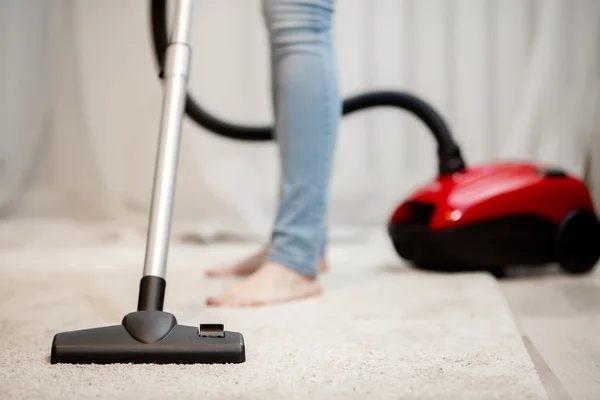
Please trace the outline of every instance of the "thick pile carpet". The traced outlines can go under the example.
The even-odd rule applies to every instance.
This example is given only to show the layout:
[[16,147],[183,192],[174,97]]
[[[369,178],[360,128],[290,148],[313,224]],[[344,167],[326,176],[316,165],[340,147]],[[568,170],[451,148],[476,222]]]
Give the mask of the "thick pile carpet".
[[254,248],[247,245],[178,245],[171,248],[165,310],[174,313],[181,324],[224,323],[226,329],[243,332],[247,346],[247,363],[234,365],[119,365],[97,366],[50,365],[49,360],[50,343],[55,332],[119,323],[124,314],[134,311],[143,262],[143,242],[72,247],[5,249],[0,257],[0,334],[0,386],[3,399],[83,399],[88,398],[143,399],[277,399],[284,398],[353,399],[547,399],[546,395],[504,299],[494,279],[484,274],[441,275],[417,272],[402,267],[386,244],[380,241],[332,248],[331,270],[324,278],[324,296],[290,304],[242,310],[208,308],[204,306],[205,295],[216,293],[231,281],[214,281],[203,278],[203,269],[235,260]]

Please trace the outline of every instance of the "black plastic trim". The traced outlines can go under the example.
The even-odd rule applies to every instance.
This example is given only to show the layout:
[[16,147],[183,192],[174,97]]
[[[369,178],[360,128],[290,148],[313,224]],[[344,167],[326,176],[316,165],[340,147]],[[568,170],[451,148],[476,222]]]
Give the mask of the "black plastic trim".
[[563,170],[555,168],[549,168],[547,169],[541,169],[537,172],[541,175],[545,177],[552,178],[563,178],[567,177],[567,173]]
[[428,226],[435,212],[435,205],[431,203],[420,202],[414,201],[409,201],[407,205],[409,216],[406,220],[406,223],[413,225],[421,225]]
[[138,302],[138,311],[153,310],[162,311],[163,309],[166,286],[166,282],[163,278],[156,276],[144,276],[140,282],[140,286]]
[[138,311],[127,314],[123,319],[122,324],[131,336],[138,341],[146,344],[158,342],[167,336],[178,323],[174,315],[166,312],[160,311],[149,310],[147,311]]
[[455,270],[484,269],[501,266],[518,265],[541,265],[557,261],[555,253],[557,225],[551,221],[542,217],[527,215],[517,215],[439,230],[431,230],[427,225],[413,224],[404,222],[388,225],[388,231],[394,247],[402,258],[413,262],[415,266],[431,269],[451,271]]

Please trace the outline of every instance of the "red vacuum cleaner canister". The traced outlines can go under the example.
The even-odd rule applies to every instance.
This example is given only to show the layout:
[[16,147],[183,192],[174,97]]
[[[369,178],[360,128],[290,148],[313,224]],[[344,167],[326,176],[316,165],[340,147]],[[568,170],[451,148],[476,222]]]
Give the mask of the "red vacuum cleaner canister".
[[511,265],[536,266],[557,262],[568,273],[584,273],[592,270],[600,258],[600,225],[589,191],[582,181],[559,169],[524,163],[499,163],[468,168],[460,172],[439,177],[431,183],[420,188],[396,209],[389,221],[388,229],[393,245],[400,256],[419,268],[450,272],[472,270],[496,270]]

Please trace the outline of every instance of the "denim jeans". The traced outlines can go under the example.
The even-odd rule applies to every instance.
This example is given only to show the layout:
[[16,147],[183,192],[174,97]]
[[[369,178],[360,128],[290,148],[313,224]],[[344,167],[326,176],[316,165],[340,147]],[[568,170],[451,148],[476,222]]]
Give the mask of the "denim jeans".
[[275,123],[275,133],[280,155],[281,174],[279,207],[273,227],[270,250],[267,259],[307,275],[316,275],[319,257],[324,256],[327,240],[327,216],[330,184],[335,147],[342,108],[339,90],[338,73],[333,43],[332,24],[335,0],[263,0],[263,14],[269,37],[271,61],[272,93]]

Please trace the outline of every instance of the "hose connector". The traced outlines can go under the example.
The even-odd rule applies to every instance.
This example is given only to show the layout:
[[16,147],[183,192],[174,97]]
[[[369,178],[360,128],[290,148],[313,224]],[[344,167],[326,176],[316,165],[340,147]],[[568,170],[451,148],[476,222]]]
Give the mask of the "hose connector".
[[446,147],[442,148],[438,148],[438,169],[440,175],[449,175],[463,171],[467,168],[458,145],[450,148]]

